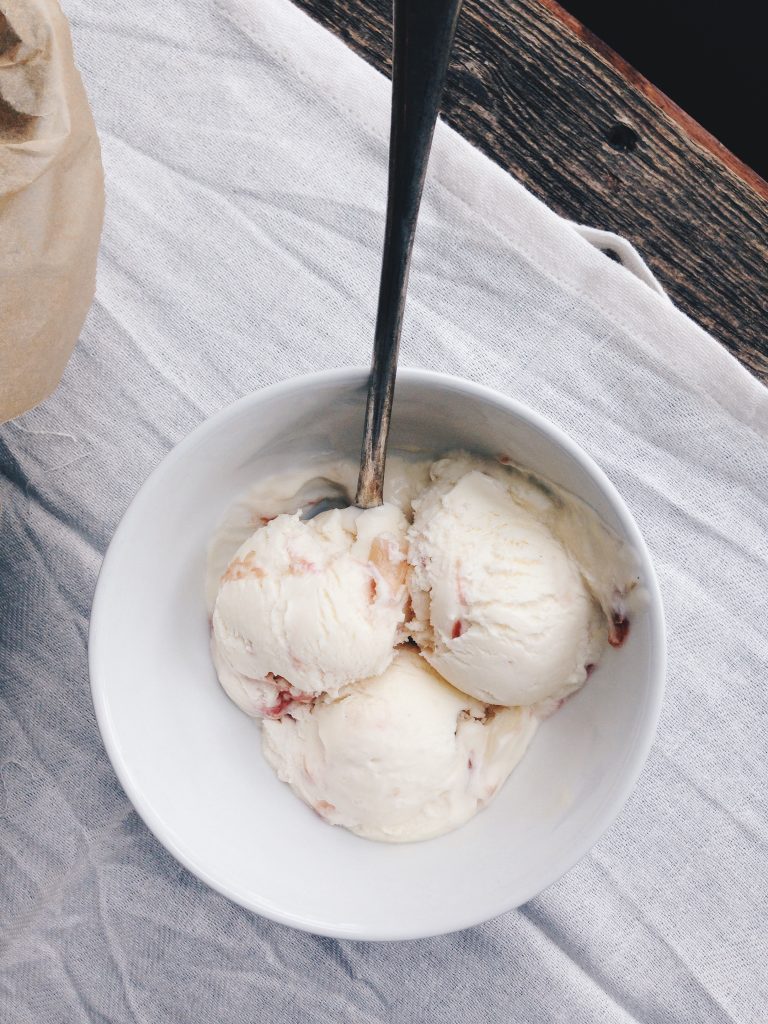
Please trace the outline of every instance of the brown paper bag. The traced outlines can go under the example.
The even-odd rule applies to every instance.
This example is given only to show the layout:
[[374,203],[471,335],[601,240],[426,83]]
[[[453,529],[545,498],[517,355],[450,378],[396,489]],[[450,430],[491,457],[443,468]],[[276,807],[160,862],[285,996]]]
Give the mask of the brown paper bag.
[[104,207],[103,176],[98,139],[82,83],[75,67],[68,24],[56,0],[0,0],[0,423],[15,416],[47,397],[57,387],[94,295],[96,258]]

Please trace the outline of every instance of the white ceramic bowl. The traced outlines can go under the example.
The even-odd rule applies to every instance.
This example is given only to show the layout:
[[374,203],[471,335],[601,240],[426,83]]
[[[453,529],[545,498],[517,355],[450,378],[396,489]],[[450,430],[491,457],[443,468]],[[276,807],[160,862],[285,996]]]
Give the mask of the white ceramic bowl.
[[648,600],[622,649],[609,651],[585,688],[542,726],[524,760],[492,804],[461,829],[436,840],[400,846],[370,842],[324,823],[281,783],[262,758],[258,725],[239,711],[218,686],[211,663],[203,581],[207,541],[230,503],[258,478],[317,455],[336,453],[358,458],[367,370],[338,370],[294,379],[251,395],[206,421],[167,456],[141,489],[116,532],[105,559],[95,595],[90,632],[90,667],[94,704],[105,745],[123,787],[148,826],[175,857],[208,884],[249,909],[286,924],[326,935],[358,939],[406,939],[433,935],[477,924],[529,900],[575,864],[615,819],[634,786],[653,740],[662,699],[665,653],[662,607],[648,551],[626,506],[600,468],[560,430],[520,403],[463,380],[404,368],[399,373],[391,442],[393,447],[437,453],[459,446],[490,454],[506,453],[586,500],[637,551]]

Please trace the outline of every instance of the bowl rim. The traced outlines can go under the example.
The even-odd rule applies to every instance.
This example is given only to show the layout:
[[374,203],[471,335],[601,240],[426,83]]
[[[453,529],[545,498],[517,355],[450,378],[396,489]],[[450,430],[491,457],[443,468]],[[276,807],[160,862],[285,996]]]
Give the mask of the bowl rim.
[[437,389],[453,388],[498,407],[499,411],[527,421],[555,443],[590,476],[610,503],[639,559],[654,639],[645,712],[631,758],[622,766],[623,783],[615,788],[589,832],[571,848],[560,864],[521,899],[517,896],[501,902],[493,915],[467,912],[445,927],[399,926],[388,928],[329,924],[280,909],[212,876],[207,869],[181,848],[132,777],[130,768],[123,756],[107,698],[107,688],[101,668],[105,582],[124,538],[163,474],[193,451],[200,439],[240,413],[264,401],[328,383],[339,385],[366,384],[370,368],[357,366],[331,369],[291,377],[251,392],[206,418],[167,453],[143,482],[121,518],[104,555],[95,586],[88,635],[88,663],[91,692],[97,723],[109,760],[128,799],[151,832],[170,854],[201,881],[237,904],[268,919],[310,933],[334,938],[362,941],[399,941],[435,937],[481,924],[523,905],[559,880],[579,862],[615,822],[635,788],[655,739],[664,696],[667,657],[665,620],[661,594],[650,552],[633,516],[614,484],[590,455],[560,427],[524,403],[491,388],[451,374],[422,369],[399,367],[398,378]]

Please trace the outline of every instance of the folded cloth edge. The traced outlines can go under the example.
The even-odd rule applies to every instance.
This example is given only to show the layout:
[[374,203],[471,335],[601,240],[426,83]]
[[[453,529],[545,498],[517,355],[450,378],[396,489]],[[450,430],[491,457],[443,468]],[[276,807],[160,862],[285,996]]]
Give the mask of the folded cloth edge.
[[[768,390],[719,342],[641,277],[609,259],[582,235],[581,227],[560,216],[440,119],[435,134],[428,178],[471,209],[484,223],[539,271],[598,310],[672,370],[683,387],[708,395],[734,418],[760,434],[768,434]],[[381,142],[389,138],[390,81],[299,8],[283,0],[214,0],[214,9],[232,25],[274,53],[301,79],[312,83],[323,96]],[[291,41],[277,50],[273,42],[275,37]]]

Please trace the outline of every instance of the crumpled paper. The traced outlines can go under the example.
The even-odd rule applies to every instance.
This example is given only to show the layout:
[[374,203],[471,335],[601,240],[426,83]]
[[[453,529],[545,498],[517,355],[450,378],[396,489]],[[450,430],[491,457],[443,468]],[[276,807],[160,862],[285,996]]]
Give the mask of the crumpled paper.
[[103,176],[99,144],[84,88],[75,66],[68,24],[56,0],[0,0],[0,422],[16,416],[46,398],[57,386],[79,334],[94,293],[96,260],[104,208]]

